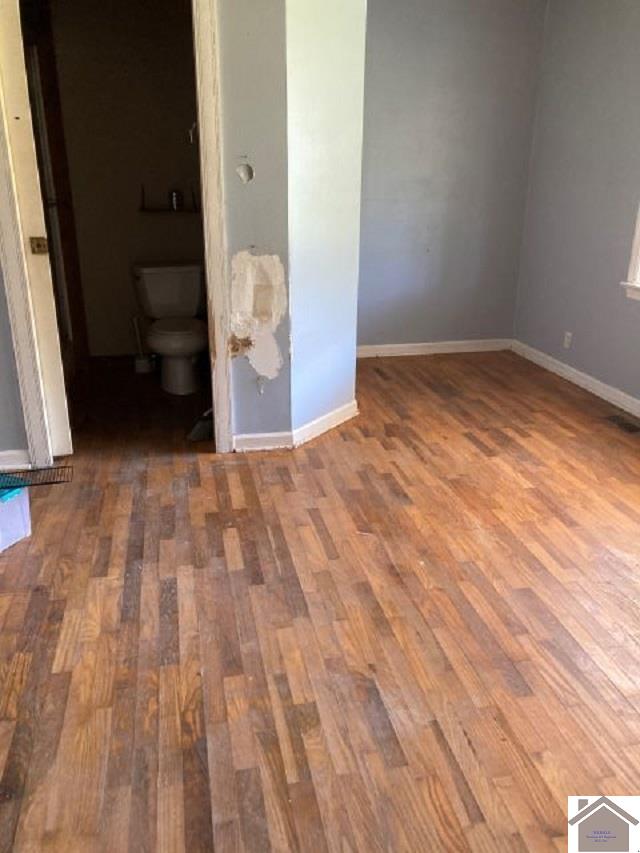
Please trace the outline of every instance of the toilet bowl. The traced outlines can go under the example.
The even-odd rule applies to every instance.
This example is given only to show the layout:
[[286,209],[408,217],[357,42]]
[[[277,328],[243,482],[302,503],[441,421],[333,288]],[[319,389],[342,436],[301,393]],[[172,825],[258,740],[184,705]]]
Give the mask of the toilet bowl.
[[193,393],[198,387],[195,367],[198,354],[207,349],[208,341],[206,324],[196,316],[202,306],[203,298],[202,268],[197,265],[144,266],[140,265],[134,268],[137,291],[141,306],[146,316],[153,321],[147,330],[146,343],[149,349],[162,357],[161,374],[161,383],[164,390],[171,394],[184,395]]
[[198,385],[195,369],[196,356],[207,348],[207,328],[204,322],[195,318],[176,318],[157,319],[149,328],[147,335],[147,344],[150,349],[162,357],[161,368],[161,382],[163,389],[169,393],[179,395],[186,395],[196,392]]

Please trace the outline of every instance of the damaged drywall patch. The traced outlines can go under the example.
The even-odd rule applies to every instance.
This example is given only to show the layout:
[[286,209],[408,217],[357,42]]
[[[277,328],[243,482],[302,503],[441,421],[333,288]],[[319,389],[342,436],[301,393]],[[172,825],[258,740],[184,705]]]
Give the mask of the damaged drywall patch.
[[229,341],[229,352],[233,358],[234,357],[245,354],[253,347],[253,341],[248,337],[240,338],[235,334],[231,334]]
[[[248,251],[240,251],[232,259],[231,318],[231,333],[230,346],[233,354],[232,340],[236,343],[236,354],[245,354],[259,376],[274,380],[284,362],[274,335],[284,315],[287,304],[287,297],[284,267],[278,255],[255,255]],[[243,346],[237,346],[240,341]]]

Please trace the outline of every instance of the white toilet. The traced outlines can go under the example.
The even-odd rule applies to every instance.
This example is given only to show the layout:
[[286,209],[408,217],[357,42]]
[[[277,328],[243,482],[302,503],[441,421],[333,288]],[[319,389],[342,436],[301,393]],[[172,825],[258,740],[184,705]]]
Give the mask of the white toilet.
[[146,316],[154,320],[147,331],[146,342],[151,351],[162,356],[161,383],[164,390],[171,394],[186,395],[193,393],[198,387],[195,368],[197,354],[207,349],[208,341],[206,324],[196,316],[203,302],[203,278],[201,266],[141,266],[135,266],[134,271],[139,299]]

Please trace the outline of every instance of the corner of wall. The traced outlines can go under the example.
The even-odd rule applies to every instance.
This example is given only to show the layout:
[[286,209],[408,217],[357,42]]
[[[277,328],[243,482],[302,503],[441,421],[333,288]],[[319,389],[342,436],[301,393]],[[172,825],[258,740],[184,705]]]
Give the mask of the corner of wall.
[[526,244],[532,188],[532,174],[539,120],[542,76],[544,63],[544,57],[551,4],[552,0],[546,0],[543,24],[541,32],[536,84],[535,103],[531,124],[529,154],[528,152],[525,204],[523,212],[518,266],[515,287],[514,313],[512,323],[512,336],[516,341],[518,337],[519,318],[522,296],[523,257]]

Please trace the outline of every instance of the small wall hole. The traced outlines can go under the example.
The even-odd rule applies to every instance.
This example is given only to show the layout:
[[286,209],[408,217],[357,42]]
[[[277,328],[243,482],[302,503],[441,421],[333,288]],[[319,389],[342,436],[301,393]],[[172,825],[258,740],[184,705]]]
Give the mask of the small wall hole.
[[247,163],[243,163],[236,168],[236,173],[242,182],[242,183],[246,184],[250,182],[254,179],[255,173],[253,167]]

